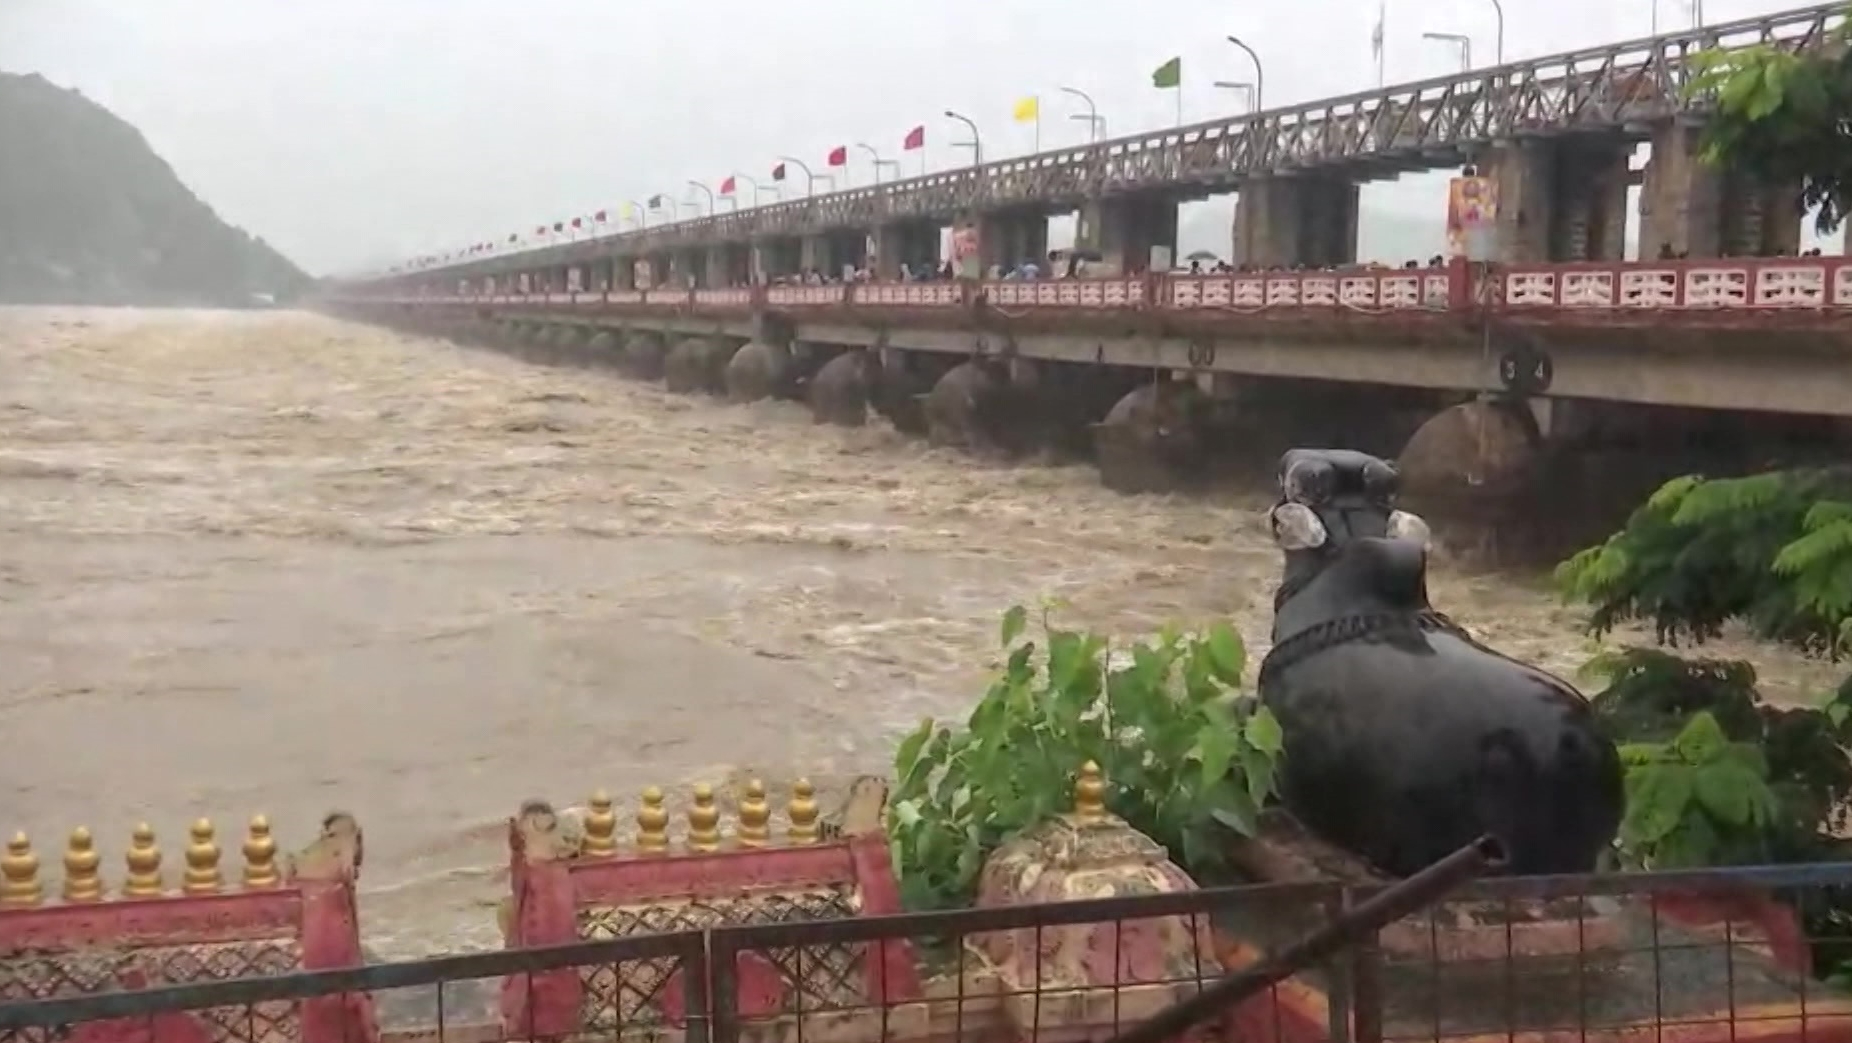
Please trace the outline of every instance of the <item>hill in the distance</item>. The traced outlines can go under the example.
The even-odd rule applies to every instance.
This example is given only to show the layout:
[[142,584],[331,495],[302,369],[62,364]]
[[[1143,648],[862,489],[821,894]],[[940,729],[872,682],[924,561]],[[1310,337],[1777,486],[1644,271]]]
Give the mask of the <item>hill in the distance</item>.
[[246,305],[264,295],[287,300],[312,281],[289,260],[263,242],[224,222],[189,190],[135,128],[74,90],[61,89],[39,76],[0,73],[0,303]]

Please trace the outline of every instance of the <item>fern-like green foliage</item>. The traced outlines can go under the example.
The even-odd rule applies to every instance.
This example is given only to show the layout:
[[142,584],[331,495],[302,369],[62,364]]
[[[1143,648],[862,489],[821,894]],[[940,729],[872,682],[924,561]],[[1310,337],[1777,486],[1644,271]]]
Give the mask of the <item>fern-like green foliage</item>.
[[[1651,648],[1603,652],[1583,670],[1604,675],[1608,686],[1592,699],[1596,715],[1625,753],[1628,804],[1619,850],[1624,862],[1637,867],[1716,865],[1750,860],[1786,862],[1839,861],[1846,857],[1852,770],[1845,748],[1852,739],[1852,678],[1821,708],[1779,708],[1763,704],[1748,663],[1677,657]],[[1852,471],[1822,469],[1776,472],[1730,480],[1676,479],[1656,492],[1615,536],[1564,563],[1557,572],[1567,595],[1590,606],[1590,628],[1602,633],[1627,620],[1650,621],[1661,644],[1705,641],[1733,619],[1745,622],[1760,636],[1835,657],[1848,649],[1852,625]],[[1852,960],[1852,892],[1833,888],[1781,896],[1801,912],[1818,972]]]
[[1623,858],[1643,869],[1691,868],[1723,864],[1758,864],[1768,860],[1767,836],[1780,808],[1767,782],[1768,765],[1753,744],[1731,742],[1713,715],[1702,711],[1691,718],[1674,738],[1667,742],[1632,744],[1620,748],[1626,771],[1627,810],[1619,832]]
[[1740,618],[1759,636],[1834,657],[1847,648],[1852,625],[1852,474],[1838,468],[1773,472],[1735,479],[1678,478],[1661,487],[1607,542],[1579,553],[1558,568],[1557,576],[1568,597],[1590,605],[1590,629],[1602,634],[1630,620],[1650,621],[1661,644],[1700,643],[1718,635],[1725,622]]
[[[1823,707],[1776,707],[1764,703],[1753,666],[1741,661],[1681,658],[1657,650],[1636,648],[1607,651],[1584,667],[1583,676],[1600,675],[1607,684],[1591,701],[1603,730],[1626,750],[1663,749],[1700,717],[1707,718],[1740,753],[1757,778],[1754,782],[1731,766],[1704,784],[1711,813],[1740,799],[1718,791],[1722,777],[1734,778],[1759,808],[1754,819],[1699,822],[1663,832],[1637,825],[1631,835],[1636,863],[1723,864],[1748,860],[1801,861],[1838,856],[1842,847],[1832,838],[1852,827],[1848,804],[1852,796],[1852,764],[1843,745],[1852,735],[1846,721],[1852,682]],[[1634,793],[1636,773],[1679,775],[1657,769],[1680,759],[1668,753],[1646,764],[1636,758],[1628,764],[1629,792]],[[1637,845],[1655,845],[1672,835],[1670,855],[1659,856]],[[1702,812],[1708,807],[1700,802],[1687,810]]]
[[1846,216],[1852,184],[1852,139],[1842,124],[1852,105],[1852,49],[1847,49],[1848,29],[1843,25],[1824,46],[1795,54],[1769,45],[1731,52],[1715,51],[1698,56],[1699,73],[1689,84],[1689,91],[1712,101],[1713,112],[1706,125],[1703,154],[1707,161],[1769,184],[1801,184],[1803,208],[1820,207],[1816,224],[1822,234],[1833,230]]

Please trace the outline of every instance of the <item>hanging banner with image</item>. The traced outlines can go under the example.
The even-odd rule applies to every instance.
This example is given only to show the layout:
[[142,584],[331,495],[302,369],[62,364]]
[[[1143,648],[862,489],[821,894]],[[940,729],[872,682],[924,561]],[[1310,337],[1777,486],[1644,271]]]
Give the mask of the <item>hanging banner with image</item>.
[[968,279],[979,279],[983,278],[980,235],[976,224],[967,224],[954,230],[951,239],[951,251],[956,277]]
[[1497,201],[1496,184],[1491,178],[1477,176],[1452,177],[1450,184],[1447,218],[1447,244],[1449,257],[1478,261],[1494,260]]

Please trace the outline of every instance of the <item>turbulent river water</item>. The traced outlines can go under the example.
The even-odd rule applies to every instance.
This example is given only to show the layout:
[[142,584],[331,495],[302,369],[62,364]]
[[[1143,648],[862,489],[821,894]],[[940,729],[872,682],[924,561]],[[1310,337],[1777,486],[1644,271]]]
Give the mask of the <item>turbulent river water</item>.
[[[826,786],[887,764],[894,738],[926,715],[963,715],[993,664],[998,616],[1009,604],[1060,598],[1062,621],[1131,636],[1173,621],[1231,617],[1260,653],[1278,560],[1259,519],[1264,496],[1127,497],[1102,490],[1088,466],[990,465],[874,427],[850,431],[814,425],[801,405],[684,399],[604,373],[554,369],[306,314],[0,310],[0,793],[0,828],[28,830],[49,869],[74,824],[94,829],[115,878],[130,827],[149,820],[176,861],[187,821],[206,814],[221,824],[229,864],[245,817],[268,812],[286,848],[306,843],[326,809],[351,809],[368,830],[363,917],[375,949],[386,955],[498,943],[490,904],[505,891],[504,819],[528,796],[575,804],[597,786],[628,798],[645,786],[811,776]],[[1587,656],[1588,643],[1541,579],[1454,572],[1439,562],[1435,601],[1500,648],[1566,673]],[[1716,651],[1751,656],[1796,694],[1821,681],[1819,670],[1734,642]]]

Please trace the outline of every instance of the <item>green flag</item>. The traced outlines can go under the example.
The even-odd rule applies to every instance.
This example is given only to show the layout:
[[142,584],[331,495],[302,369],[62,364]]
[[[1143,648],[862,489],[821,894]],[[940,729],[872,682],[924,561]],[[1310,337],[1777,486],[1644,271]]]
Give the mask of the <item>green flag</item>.
[[1152,74],[1152,83],[1155,88],[1175,88],[1181,85],[1181,57],[1174,57],[1157,68]]

